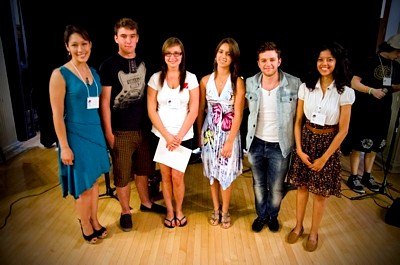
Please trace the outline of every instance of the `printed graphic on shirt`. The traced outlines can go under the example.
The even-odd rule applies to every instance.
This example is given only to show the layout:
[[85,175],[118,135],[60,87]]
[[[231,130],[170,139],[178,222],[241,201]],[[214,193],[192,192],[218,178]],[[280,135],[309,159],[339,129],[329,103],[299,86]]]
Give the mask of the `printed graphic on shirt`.
[[389,66],[385,65],[378,65],[374,70],[374,77],[378,80],[382,80],[384,77],[391,76],[391,70]]
[[135,101],[140,100],[144,95],[146,70],[145,66],[142,62],[137,69],[136,73],[127,73],[127,74],[122,71],[118,71],[118,77],[120,82],[122,86],[122,90],[115,98],[113,108],[116,109],[122,109],[126,108]]

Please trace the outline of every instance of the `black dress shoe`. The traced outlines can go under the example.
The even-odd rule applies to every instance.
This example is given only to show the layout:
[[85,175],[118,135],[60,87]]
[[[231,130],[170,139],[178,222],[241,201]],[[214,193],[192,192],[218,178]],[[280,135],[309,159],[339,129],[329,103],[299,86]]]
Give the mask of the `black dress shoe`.
[[152,203],[151,207],[146,207],[145,205],[141,204],[140,206],[140,210],[144,212],[152,212],[162,214],[166,214],[167,212],[167,208],[161,205],[155,204],[157,203]]
[[121,229],[125,232],[128,232],[132,230],[132,225],[133,227],[131,214],[121,214],[120,221],[120,225]]
[[259,217],[257,217],[253,222],[252,226],[252,230],[255,232],[260,232],[263,228],[265,224],[265,219],[263,219]]
[[277,217],[271,217],[268,221],[267,225],[268,225],[269,230],[272,232],[277,232],[279,229],[279,223]]

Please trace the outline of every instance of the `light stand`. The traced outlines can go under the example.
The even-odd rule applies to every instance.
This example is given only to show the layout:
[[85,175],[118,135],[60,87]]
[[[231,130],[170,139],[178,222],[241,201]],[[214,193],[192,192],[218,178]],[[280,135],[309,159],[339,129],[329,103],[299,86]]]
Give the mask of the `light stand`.
[[391,142],[389,148],[388,155],[386,161],[383,158],[383,154],[381,151],[383,169],[384,173],[384,177],[380,188],[378,192],[375,192],[361,195],[349,198],[351,199],[349,200],[357,200],[372,196],[377,194],[381,194],[384,195],[393,201],[394,199],[391,195],[386,192],[387,186],[387,178],[389,171],[391,159],[392,156],[394,151],[396,136],[399,130],[400,110],[400,108],[397,112],[397,117],[396,119],[392,137]]
[[111,188],[110,183],[110,179],[109,172],[108,172],[104,174],[105,179],[105,183],[106,189],[105,193],[99,195],[99,197],[101,197],[108,196],[117,200],[118,200],[118,197],[114,194],[115,188]]

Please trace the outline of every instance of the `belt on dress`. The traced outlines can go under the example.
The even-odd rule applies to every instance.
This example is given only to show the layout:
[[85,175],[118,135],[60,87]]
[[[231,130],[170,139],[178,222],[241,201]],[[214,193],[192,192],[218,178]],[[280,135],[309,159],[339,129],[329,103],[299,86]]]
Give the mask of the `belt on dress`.
[[314,133],[315,134],[323,134],[335,132],[338,128],[336,127],[332,127],[321,129],[315,128],[310,125],[311,124],[306,123],[305,125],[307,129]]

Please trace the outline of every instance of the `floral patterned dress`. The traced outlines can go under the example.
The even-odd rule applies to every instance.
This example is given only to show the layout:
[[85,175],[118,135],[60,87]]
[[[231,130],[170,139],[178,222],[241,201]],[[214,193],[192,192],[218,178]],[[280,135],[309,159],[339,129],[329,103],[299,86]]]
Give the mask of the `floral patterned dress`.
[[214,73],[212,73],[206,85],[207,114],[203,125],[201,138],[202,142],[202,150],[201,155],[203,163],[203,173],[210,180],[210,184],[213,184],[214,180],[218,180],[221,186],[224,190],[229,187],[236,177],[242,173],[243,164],[242,163],[242,154],[240,136],[240,131],[235,137],[231,158],[225,158],[221,155],[221,151],[230,131],[234,115],[234,95],[231,83],[230,76],[227,81],[220,95],[218,95],[218,91],[215,84],[214,77]]

